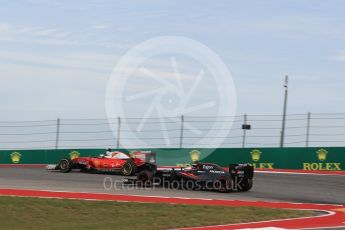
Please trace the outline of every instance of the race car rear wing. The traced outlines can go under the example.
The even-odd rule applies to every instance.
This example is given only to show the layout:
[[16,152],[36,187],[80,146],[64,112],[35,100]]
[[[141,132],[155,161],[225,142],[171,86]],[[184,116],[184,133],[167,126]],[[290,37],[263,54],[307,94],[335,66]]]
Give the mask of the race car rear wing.
[[249,179],[252,179],[254,176],[254,167],[248,164],[230,164],[229,167],[229,172],[232,178],[237,177],[245,177]]

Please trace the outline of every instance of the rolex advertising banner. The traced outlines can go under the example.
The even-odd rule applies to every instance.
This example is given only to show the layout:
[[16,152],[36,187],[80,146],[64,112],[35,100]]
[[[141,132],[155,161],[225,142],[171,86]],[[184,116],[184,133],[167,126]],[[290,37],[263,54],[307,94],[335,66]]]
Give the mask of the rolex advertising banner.
[[[316,170],[345,170],[345,148],[341,147],[329,147],[325,148],[243,148],[225,148],[211,149],[207,148],[161,149],[140,149],[157,153],[157,164],[163,166],[187,166],[195,161],[212,162],[226,167],[230,163],[248,163],[259,169],[293,169]],[[0,164],[56,164],[60,159],[65,158],[72,159],[81,156],[98,156],[106,151],[102,149],[64,149],[62,150],[26,150],[0,151]],[[135,149],[120,149],[118,150],[129,154]]]
[[249,163],[259,169],[292,169],[315,170],[345,170],[345,148],[331,147],[327,148],[265,148],[243,149],[219,149],[204,159],[202,160],[213,162],[225,166],[230,162],[237,163],[242,163],[240,162]]

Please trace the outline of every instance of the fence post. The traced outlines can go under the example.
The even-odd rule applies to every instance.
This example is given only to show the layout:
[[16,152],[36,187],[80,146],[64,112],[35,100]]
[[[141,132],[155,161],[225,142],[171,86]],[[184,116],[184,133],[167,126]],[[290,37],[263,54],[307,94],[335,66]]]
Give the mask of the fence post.
[[58,118],[57,121],[56,138],[55,149],[58,149],[59,145],[59,141],[60,127],[60,118]]
[[309,143],[310,129],[311,114],[312,113],[308,112],[307,117],[307,127],[306,142],[306,147],[309,147]]
[[119,149],[120,145],[120,141],[121,127],[121,119],[122,118],[118,117],[118,123],[117,138],[117,149]]
[[184,125],[184,115],[181,115],[181,120],[180,135],[180,146],[178,147],[182,148],[183,146],[183,139]]
[[[246,129],[243,129],[243,137],[242,144],[242,148],[245,148],[246,134]],[[247,116],[248,115],[244,114],[244,120],[243,124],[247,124]]]
[[286,118],[287,109],[288,93],[288,77],[286,74],[284,88],[285,88],[284,105],[283,110],[282,125],[281,134],[280,143],[280,147],[283,148],[284,146],[285,134]]

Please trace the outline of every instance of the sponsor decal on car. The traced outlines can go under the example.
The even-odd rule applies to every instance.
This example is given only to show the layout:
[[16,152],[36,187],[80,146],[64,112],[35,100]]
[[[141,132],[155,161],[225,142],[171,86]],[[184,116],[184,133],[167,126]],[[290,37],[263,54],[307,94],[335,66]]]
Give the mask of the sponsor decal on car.
[[208,170],[213,170],[214,168],[214,166],[210,165],[203,165],[203,169]]
[[225,172],[224,171],[214,170],[210,170],[211,173],[220,174],[225,174]]

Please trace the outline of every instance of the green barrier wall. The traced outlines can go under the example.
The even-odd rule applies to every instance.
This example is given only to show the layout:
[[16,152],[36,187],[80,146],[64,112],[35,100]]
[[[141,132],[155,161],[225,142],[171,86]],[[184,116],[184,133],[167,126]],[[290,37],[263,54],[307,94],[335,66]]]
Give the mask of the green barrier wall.
[[[245,148],[225,148],[211,149],[207,148],[197,149],[141,149],[144,150],[151,150],[157,153],[157,161],[159,165],[178,166],[186,166],[197,160],[207,162],[212,162],[226,167],[230,163],[250,163],[256,168],[287,169],[322,170],[345,170],[345,147],[329,147],[327,148]],[[79,156],[97,156],[102,153],[104,153],[104,149],[66,149],[62,150],[42,150],[0,151],[0,164],[55,164],[62,158],[71,158]],[[128,153],[134,150],[122,150],[121,151]]]

